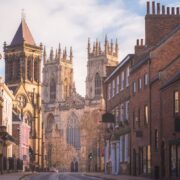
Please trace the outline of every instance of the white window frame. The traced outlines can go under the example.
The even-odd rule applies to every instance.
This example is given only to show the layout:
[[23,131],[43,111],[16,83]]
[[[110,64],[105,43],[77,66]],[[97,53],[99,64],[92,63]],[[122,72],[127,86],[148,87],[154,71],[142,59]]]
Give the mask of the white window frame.
[[142,80],[143,79],[139,78],[139,90],[143,89],[142,88]]
[[133,92],[135,95],[136,91],[136,81],[134,81],[133,84]]
[[124,71],[122,71],[121,76],[121,90],[124,90]]
[[130,73],[129,70],[130,72],[129,65],[126,70],[126,87],[129,87],[129,77]]
[[112,97],[116,96],[115,95],[115,80],[113,78],[112,85]]
[[129,101],[126,101],[125,104],[125,119],[128,120],[129,118]]
[[119,74],[116,78],[116,94],[120,93],[119,92]]
[[111,83],[109,83],[108,86],[108,100],[112,99],[111,98]]
[[144,84],[147,85],[148,85],[148,73],[145,73],[144,78]]

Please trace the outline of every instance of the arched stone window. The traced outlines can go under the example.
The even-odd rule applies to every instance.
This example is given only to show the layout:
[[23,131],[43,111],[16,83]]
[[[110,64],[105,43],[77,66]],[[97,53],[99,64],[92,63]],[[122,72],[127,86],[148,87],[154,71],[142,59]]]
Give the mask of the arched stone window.
[[67,77],[64,81],[64,98],[66,99],[68,96],[68,84]]
[[99,73],[96,73],[95,78],[95,96],[100,96],[101,94],[101,79]]
[[47,117],[47,122],[46,129],[47,131],[52,129],[54,122],[54,118],[53,114],[49,114]]
[[50,101],[55,101],[56,97],[56,83],[54,79],[53,78],[50,82]]
[[23,121],[30,126],[30,136],[34,135],[33,134],[33,124],[32,117],[31,113],[27,111],[27,112],[24,113],[23,117]]
[[79,121],[76,115],[73,113],[70,117],[68,121],[67,128],[67,143],[73,146],[77,149],[81,148],[80,147],[80,128]]

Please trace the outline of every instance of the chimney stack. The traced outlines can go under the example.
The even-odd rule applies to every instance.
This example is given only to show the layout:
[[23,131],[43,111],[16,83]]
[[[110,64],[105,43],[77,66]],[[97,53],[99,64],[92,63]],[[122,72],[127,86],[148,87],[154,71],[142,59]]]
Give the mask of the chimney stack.
[[154,16],[155,12],[155,3],[156,2],[152,1],[152,13]]
[[151,2],[147,1],[147,15],[151,14],[150,13],[150,3]]
[[176,10],[176,15],[179,15],[179,7],[177,7]]
[[157,14],[160,14],[160,3],[157,3]]

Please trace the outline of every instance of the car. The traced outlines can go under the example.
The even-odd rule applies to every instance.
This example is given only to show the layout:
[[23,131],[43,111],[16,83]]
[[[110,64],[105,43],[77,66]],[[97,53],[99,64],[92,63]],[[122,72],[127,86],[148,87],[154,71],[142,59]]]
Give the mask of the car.
[[58,173],[58,169],[54,168],[56,167],[51,167],[49,171],[51,172],[55,172]]

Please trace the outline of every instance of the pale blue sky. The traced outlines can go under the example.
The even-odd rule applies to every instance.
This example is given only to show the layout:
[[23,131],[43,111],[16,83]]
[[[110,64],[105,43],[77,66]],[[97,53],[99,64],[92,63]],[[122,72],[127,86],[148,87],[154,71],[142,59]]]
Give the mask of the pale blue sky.
[[[125,57],[129,53],[134,53],[134,46],[137,38],[144,38],[144,18],[146,11],[146,0],[71,0],[27,0],[29,1],[21,0],[0,0],[0,51],[2,54],[3,48],[3,42],[6,41],[9,45],[19,25],[21,18],[21,10],[24,9],[26,14],[26,20],[29,27],[37,44],[43,43],[49,49],[52,47],[57,48],[59,42],[68,48],[72,45],[74,52],[74,78],[77,90],[81,95],[85,95],[85,82],[87,58],[87,40],[89,36],[93,42],[97,38],[102,41],[106,33],[109,38],[118,38],[120,49],[120,54],[119,61]],[[179,0],[159,0],[155,1],[162,4],[172,6],[180,6]],[[0,75],[4,77],[4,64],[2,59],[0,65]]]

